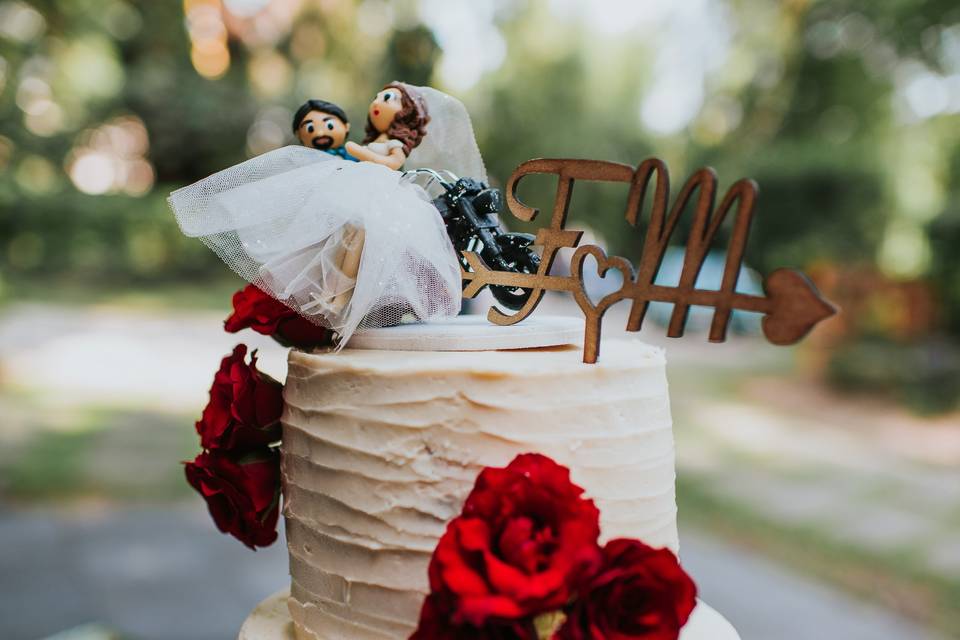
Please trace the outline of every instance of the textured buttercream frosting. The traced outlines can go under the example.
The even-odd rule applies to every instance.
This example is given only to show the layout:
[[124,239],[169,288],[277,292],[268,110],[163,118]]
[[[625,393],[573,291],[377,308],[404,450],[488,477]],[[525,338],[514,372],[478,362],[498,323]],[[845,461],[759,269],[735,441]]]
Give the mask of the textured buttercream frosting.
[[[261,603],[245,621],[239,633],[238,640],[294,640],[294,631],[288,605],[289,591],[285,590],[272,596]],[[729,623],[714,610],[702,602],[698,602],[688,622],[681,631],[680,640],[740,640],[739,636]],[[301,638],[310,635],[305,632],[301,632]]]
[[431,554],[448,521],[456,516],[482,467],[505,465],[519,453],[540,452],[571,468],[572,478],[595,500],[600,511],[602,540],[625,536],[677,550],[674,447],[663,351],[636,341],[610,341],[598,365],[583,364],[579,347],[487,352],[414,352],[350,350],[322,355],[291,351],[285,397],[283,460],[285,511],[292,581],[290,611],[300,640],[399,640],[414,630],[422,600],[428,591],[427,568]]

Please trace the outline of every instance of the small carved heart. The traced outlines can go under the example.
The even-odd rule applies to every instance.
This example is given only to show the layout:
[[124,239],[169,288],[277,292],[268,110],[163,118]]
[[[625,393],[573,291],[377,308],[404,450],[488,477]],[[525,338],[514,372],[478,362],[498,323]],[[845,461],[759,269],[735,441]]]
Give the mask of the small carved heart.
[[[580,246],[575,252],[571,260],[571,275],[579,282],[579,291],[575,293],[578,302],[583,310],[603,313],[608,307],[626,296],[625,290],[632,284],[634,277],[633,266],[625,259],[618,256],[608,257],[602,249],[595,245]],[[586,290],[583,278],[583,266],[588,256],[592,256],[596,260],[597,272],[600,277],[604,278],[610,269],[617,269],[622,275],[622,285],[619,289],[606,295],[598,301],[592,300]]]
[[815,286],[801,273],[790,269],[779,269],[769,274],[764,283],[764,287],[771,304],[771,309],[763,319],[762,326],[764,334],[771,343],[779,345],[787,345],[796,343],[802,338],[819,322],[837,313],[837,309],[821,298]]

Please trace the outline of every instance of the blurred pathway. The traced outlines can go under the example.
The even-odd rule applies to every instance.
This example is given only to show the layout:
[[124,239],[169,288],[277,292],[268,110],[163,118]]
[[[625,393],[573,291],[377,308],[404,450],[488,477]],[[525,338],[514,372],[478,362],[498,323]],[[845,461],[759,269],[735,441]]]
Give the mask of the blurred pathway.
[[933,640],[940,637],[877,606],[859,601],[842,592],[796,574],[756,554],[722,543],[701,533],[685,529],[680,531],[682,556],[685,567],[697,581],[701,598],[725,615],[745,640]]
[[[109,510],[81,506],[67,513],[52,510],[0,511],[0,619],[0,636],[6,640],[32,640],[84,624],[97,623],[134,640],[229,640],[258,601],[288,585],[286,552],[282,542],[255,553],[217,532],[198,500],[182,506]],[[699,583],[703,598],[729,618],[745,640],[810,640],[827,637],[848,640],[935,640],[933,636],[893,615],[785,571],[771,562],[686,530],[682,534],[684,562]]]
[[936,419],[919,419],[890,404],[840,397],[797,381],[762,379],[748,383],[738,396],[726,398],[699,393],[674,394],[673,402],[678,444],[678,470],[681,481],[695,481],[702,490],[743,507],[766,520],[798,530],[811,530],[828,540],[892,559],[907,558],[917,570],[960,585],[960,419],[956,414]]
[[254,553],[235,540],[219,533],[201,505],[195,503],[182,507],[107,510],[79,505],[67,512],[48,510],[0,511],[0,638],[7,640],[33,640],[82,625],[97,623],[132,640],[228,640],[235,637],[246,615],[260,600],[288,584],[286,556],[282,543]]
[[285,350],[271,340],[250,330],[237,334],[227,334],[221,326],[227,313],[142,310],[108,307],[73,308],[41,304],[19,304],[0,310],[0,387],[29,394],[39,394],[52,405],[68,406],[96,404],[168,412],[195,411],[206,403],[208,388],[221,359],[239,342],[261,349],[261,367],[281,379],[286,376]]

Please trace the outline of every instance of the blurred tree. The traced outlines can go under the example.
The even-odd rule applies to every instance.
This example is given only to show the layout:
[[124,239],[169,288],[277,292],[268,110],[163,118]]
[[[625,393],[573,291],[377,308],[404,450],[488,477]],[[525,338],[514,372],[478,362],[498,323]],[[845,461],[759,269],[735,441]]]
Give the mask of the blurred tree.
[[960,145],[953,150],[947,182],[952,186],[945,209],[930,225],[929,233],[932,243],[932,277],[943,304],[944,325],[947,331],[956,338],[960,336]]
[[400,80],[417,85],[427,85],[431,83],[434,69],[440,54],[439,46],[432,32],[422,24],[409,29],[395,31],[390,37],[384,56],[380,77],[382,85],[395,80]]

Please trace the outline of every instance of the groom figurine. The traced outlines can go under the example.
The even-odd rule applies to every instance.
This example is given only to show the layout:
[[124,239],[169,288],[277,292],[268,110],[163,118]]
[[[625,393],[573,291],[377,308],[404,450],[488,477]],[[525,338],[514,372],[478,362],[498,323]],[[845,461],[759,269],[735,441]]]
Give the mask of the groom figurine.
[[302,145],[318,149],[347,160],[358,160],[346,152],[344,147],[350,128],[348,119],[344,111],[337,105],[327,101],[311,99],[306,101],[297,111],[294,117],[292,128]]

